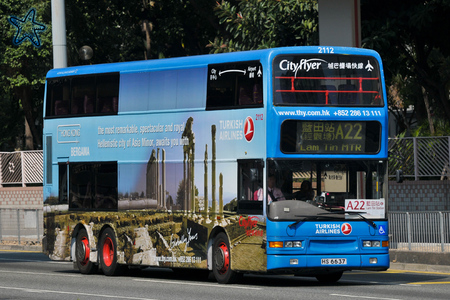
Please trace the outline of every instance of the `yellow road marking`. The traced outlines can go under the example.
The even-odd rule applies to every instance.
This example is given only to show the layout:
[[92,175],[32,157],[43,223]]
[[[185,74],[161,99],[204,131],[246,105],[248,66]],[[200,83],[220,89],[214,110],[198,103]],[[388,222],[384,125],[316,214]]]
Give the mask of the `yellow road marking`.
[[431,285],[435,284],[433,285],[442,284],[450,284],[450,281],[446,281],[442,282],[418,282],[406,283],[409,285]]
[[11,252],[26,253],[43,253],[40,251],[34,251],[18,250],[1,250],[0,248],[0,252]]
[[409,273],[424,274],[428,274],[445,275],[450,275],[450,273],[443,272],[429,271],[419,271],[401,270],[388,270],[390,271],[385,271],[382,273]]

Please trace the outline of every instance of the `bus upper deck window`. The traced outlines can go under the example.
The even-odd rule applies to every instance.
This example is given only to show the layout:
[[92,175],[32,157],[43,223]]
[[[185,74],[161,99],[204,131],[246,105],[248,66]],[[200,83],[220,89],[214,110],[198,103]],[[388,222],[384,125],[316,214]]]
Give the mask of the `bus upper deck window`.
[[262,107],[263,103],[262,78],[262,64],[258,61],[249,61],[245,62],[232,62],[224,64],[208,65],[207,101],[207,109],[229,109]]

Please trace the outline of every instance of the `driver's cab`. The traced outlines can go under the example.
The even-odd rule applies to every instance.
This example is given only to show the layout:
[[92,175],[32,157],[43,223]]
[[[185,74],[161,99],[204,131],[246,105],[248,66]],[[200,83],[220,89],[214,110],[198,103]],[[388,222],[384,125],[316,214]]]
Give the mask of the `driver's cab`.
[[[346,200],[353,199],[366,200],[387,199],[386,161],[374,160],[282,160],[268,159],[266,163],[262,160],[241,160],[238,164],[238,186],[237,213],[263,215],[263,202],[267,205],[268,213],[273,202],[285,201],[298,201],[328,211],[345,211]],[[268,187],[274,184],[274,190]],[[293,204],[294,208],[299,205]]]

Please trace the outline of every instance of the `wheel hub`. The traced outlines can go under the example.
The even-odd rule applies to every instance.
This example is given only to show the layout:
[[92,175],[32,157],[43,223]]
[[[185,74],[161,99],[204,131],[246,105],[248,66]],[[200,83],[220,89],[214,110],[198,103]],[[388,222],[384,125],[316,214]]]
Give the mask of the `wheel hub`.
[[80,262],[81,265],[86,265],[89,261],[90,251],[88,238],[84,237],[81,239],[81,243],[77,243],[77,258]]
[[227,272],[229,267],[229,251],[227,245],[223,243],[222,242],[216,250],[215,261],[216,270],[217,269],[221,275]]
[[110,267],[113,261],[114,255],[113,243],[110,237],[107,237],[105,240],[103,247],[103,260],[106,266]]

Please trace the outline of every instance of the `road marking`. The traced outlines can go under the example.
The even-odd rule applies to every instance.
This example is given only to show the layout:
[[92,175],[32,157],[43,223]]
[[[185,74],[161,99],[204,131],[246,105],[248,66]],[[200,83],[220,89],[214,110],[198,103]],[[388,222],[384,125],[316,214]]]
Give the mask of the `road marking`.
[[23,253],[42,253],[42,251],[38,251],[24,250],[1,250],[0,248],[0,252],[8,252]]
[[0,289],[13,290],[17,290],[29,293],[49,293],[56,294],[73,295],[86,296],[90,297],[107,298],[129,299],[130,300],[156,300],[154,299],[146,298],[132,297],[113,295],[108,295],[92,294],[88,293],[72,292],[57,291],[51,290],[34,289],[28,288],[24,288],[8,287],[0,286]]
[[435,285],[440,284],[450,284],[450,282],[448,281],[445,281],[441,282],[418,282],[408,283],[404,285],[430,285],[437,284]]
[[3,258],[0,257],[0,260],[14,261],[21,262],[41,262],[55,264],[73,264],[73,262],[65,261],[57,261],[39,260],[21,259]]
[[176,281],[165,281],[161,280],[141,279],[134,279],[134,281],[146,282],[163,283],[169,284],[173,285],[174,283],[179,284],[189,285],[196,286],[201,286],[217,288],[239,289],[260,290],[263,288],[256,288],[245,286],[233,286],[229,285],[211,284],[205,284],[188,282]]
[[387,300],[400,300],[402,299],[392,298],[388,298],[372,297],[368,296],[354,295],[336,294],[330,294],[330,296],[346,297],[351,298],[366,299],[370,299]]
[[50,276],[67,277],[82,277],[82,275],[80,274],[70,274],[52,273],[46,273],[30,272],[12,271],[0,270],[0,273],[12,273],[16,274],[33,275],[46,275]]
[[381,272],[382,273],[394,274],[401,273],[409,273],[426,274],[445,275],[450,275],[450,273],[446,272],[441,272],[423,271],[419,271],[401,270],[391,270],[387,271]]

